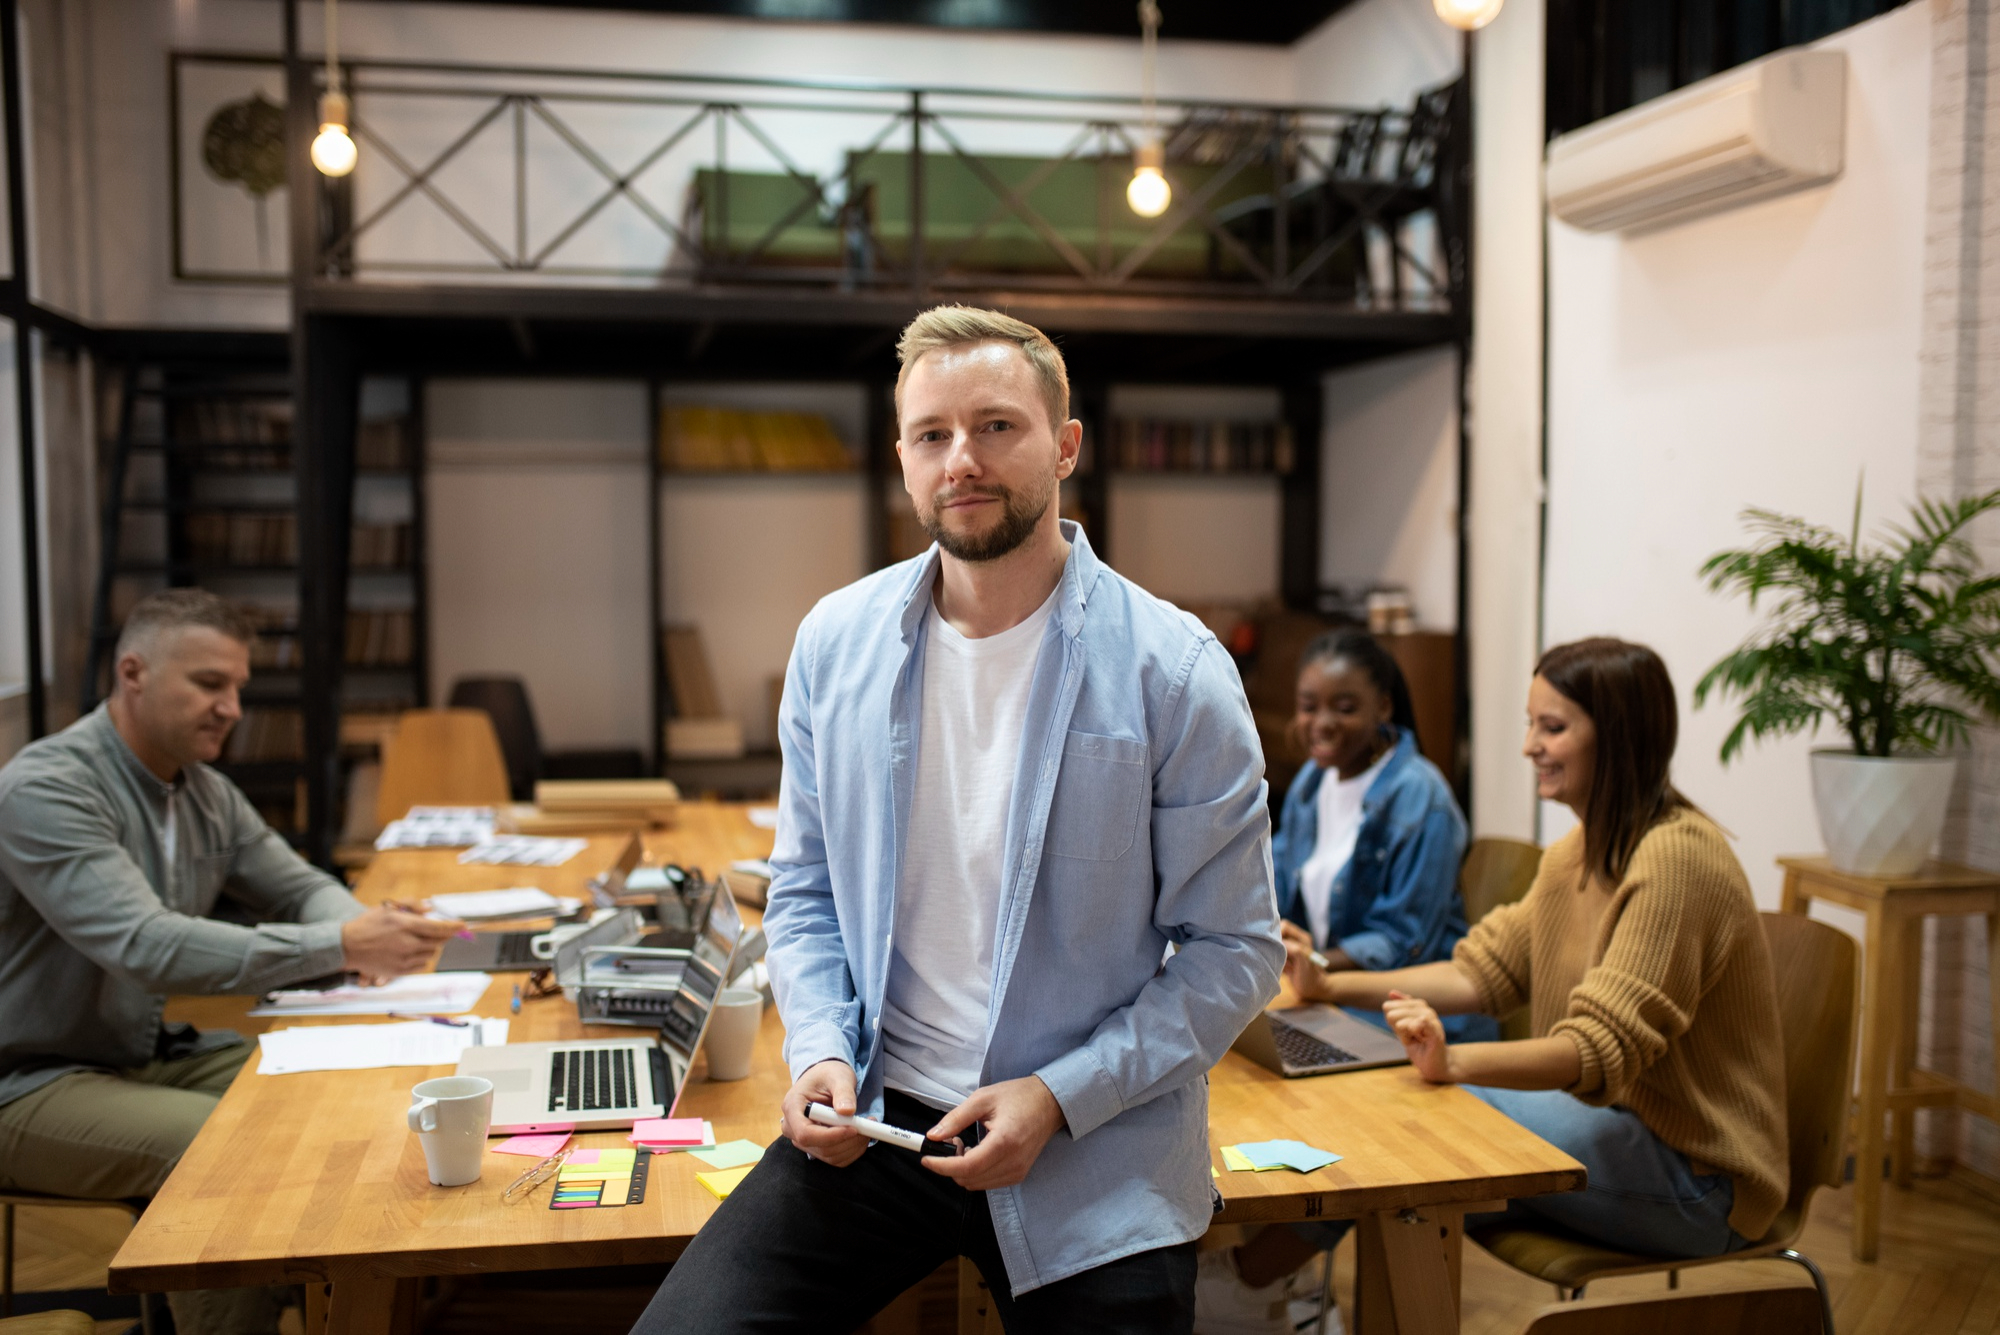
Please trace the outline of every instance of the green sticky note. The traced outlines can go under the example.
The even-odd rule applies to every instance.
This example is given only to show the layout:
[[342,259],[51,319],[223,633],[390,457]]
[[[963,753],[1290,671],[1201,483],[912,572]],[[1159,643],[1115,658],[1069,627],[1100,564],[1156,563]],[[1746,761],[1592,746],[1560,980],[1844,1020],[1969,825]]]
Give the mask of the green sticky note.
[[748,1139],[739,1139],[708,1148],[686,1151],[690,1156],[718,1170],[732,1169],[756,1163],[763,1155],[763,1147]]

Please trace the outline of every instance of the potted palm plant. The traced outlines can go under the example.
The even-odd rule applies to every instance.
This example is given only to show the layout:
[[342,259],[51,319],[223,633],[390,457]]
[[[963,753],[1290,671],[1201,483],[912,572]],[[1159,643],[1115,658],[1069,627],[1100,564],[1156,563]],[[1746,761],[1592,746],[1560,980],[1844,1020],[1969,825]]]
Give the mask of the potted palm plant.
[[1966,531],[1973,520],[2000,506],[2000,489],[1954,502],[1923,500],[1913,505],[1907,525],[1891,525],[1881,541],[1864,548],[1860,540],[1860,491],[1850,534],[1763,509],[1742,513],[1756,545],[1714,554],[1701,569],[1711,591],[1742,594],[1768,610],[1761,629],[1702,676],[1694,693],[1698,707],[1713,692],[1741,697],[1741,714],[1720,748],[1726,764],[1751,740],[1811,731],[1830,718],[1847,737],[1847,746],[1814,750],[1811,763],[1817,813],[1830,858],[1838,870],[1867,875],[1907,875],[1922,866],[1941,830],[1957,761],[1938,752],[1966,743],[1974,715],[2000,719],[2000,577],[1982,571]]

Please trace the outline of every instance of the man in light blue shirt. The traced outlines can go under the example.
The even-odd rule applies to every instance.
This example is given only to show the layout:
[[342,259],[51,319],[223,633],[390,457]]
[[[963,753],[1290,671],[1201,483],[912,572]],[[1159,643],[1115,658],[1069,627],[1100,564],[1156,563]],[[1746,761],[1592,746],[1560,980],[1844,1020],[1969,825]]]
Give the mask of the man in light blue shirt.
[[[904,482],[934,548],[826,597],[800,627],[778,722],[785,770],[766,930],[794,1085],[783,1102],[783,1134],[692,1243],[639,1323],[638,1331],[849,1330],[954,1255],[980,1265],[1010,1332],[1192,1330],[1196,1240],[1212,1215],[1205,1073],[1276,990],[1281,967],[1261,751],[1233,662],[1201,624],[1104,568],[1057,502],[1081,443],[1059,351],[1037,329],[993,312],[941,306],[904,330],[897,397]],[[810,1103],[879,1118],[930,1138],[924,1155],[807,1119]]]

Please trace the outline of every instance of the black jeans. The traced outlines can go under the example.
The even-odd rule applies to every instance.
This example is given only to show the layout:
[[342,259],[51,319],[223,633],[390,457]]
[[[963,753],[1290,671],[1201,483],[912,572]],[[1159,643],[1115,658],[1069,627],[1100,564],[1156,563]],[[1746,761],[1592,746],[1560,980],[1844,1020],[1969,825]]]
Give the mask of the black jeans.
[[[985,1276],[1009,1334],[1189,1335],[1194,1315],[1195,1247],[1192,1242],[1128,1256],[1013,1298],[983,1193],[968,1191],[920,1166],[918,1155],[889,1145],[873,1144],[853,1165],[839,1169],[809,1158],[780,1137],[692,1241],[633,1330],[635,1335],[743,1335],[753,1332],[811,1332],[822,1335],[851,1331],[953,1256],[968,1256]],[[937,1112],[891,1092],[884,1120],[921,1132],[935,1123]]]

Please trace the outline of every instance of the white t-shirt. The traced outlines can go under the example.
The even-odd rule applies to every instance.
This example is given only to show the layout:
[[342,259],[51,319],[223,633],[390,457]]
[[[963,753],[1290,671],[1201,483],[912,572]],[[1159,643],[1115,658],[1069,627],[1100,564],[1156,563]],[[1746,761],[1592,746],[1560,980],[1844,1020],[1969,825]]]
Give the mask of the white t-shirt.
[[1300,874],[1301,897],[1314,943],[1322,949],[1329,945],[1331,894],[1334,881],[1351,858],[1363,820],[1365,794],[1394,751],[1394,746],[1387,748],[1368,769],[1351,779],[1341,780],[1335,771],[1328,771],[1317,791],[1317,841]]
[[1006,830],[1034,667],[1058,594],[1054,593],[1022,623],[993,636],[969,640],[951,627],[931,604],[927,618],[921,721],[913,798],[892,930],[891,954],[881,1026],[886,1086],[943,1109],[957,1105],[977,1087],[985,1053]]

